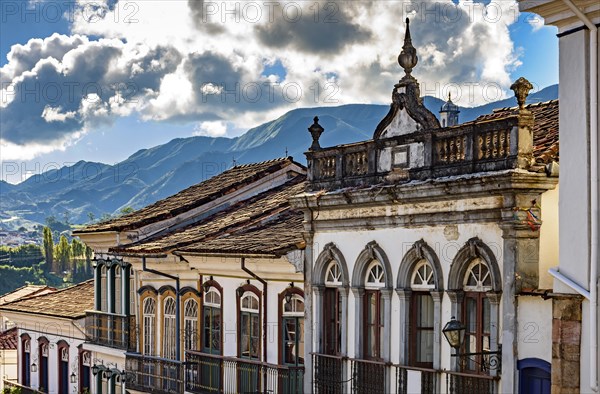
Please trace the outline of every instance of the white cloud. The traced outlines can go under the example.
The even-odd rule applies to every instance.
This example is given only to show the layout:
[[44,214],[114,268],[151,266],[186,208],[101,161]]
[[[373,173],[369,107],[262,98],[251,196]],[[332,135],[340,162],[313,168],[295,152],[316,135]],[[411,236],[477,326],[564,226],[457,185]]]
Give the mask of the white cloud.
[[195,126],[194,131],[194,135],[200,136],[221,137],[225,136],[227,132],[227,126],[225,122],[219,121],[206,121],[200,123]]
[[64,122],[68,119],[73,119],[76,115],[76,111],[62,112],[62,107],[52,107],[48,105],[45,106],[41,116],[47,122]]

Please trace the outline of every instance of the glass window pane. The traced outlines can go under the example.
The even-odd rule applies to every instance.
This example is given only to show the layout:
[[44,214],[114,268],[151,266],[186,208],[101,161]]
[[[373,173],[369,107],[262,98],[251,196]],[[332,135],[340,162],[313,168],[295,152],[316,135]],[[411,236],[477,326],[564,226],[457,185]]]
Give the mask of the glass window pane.
[[419,330],[417,333],[417,362],[424,363],[426,362],[429,363],[433,362],[433,330]]

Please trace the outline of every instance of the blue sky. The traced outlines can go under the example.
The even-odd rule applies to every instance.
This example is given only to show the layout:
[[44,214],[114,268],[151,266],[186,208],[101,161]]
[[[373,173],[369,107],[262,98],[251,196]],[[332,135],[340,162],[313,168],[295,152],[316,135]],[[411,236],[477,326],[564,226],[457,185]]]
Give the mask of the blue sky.
[[[169,3],[169,13],[153,5],[161,1],[130,4],[114,1],[93,19],[77,18],[77,4],[38,0],[34,2],[0,0],[0,67],[3,84],[10,84],[14,78],[35,76],[36,81],[63,86],[70,73],[69,83],[99,79],[98,85],[117,90],[91,100],[39,103],[14,100],[6,105],[1,121],[0,154],[3,165],[2,179],[17,183],[24,174],[6,174],[4,163],[11,163],[34,172],[50,163],[66,164],[82,160],[116,163],[137,151],[180,137],[195,135],[233,136],[296,107],[364,102],[388,104],[393,80],[401,75],[394,60],[400,50],[403,26],[399,24],[393,2],[344,5],[333,11],[325,6],[320,13],[288,24],[289,16],[257,24],[249,11],[237,20],[211,9],[195,9],[195,4],[177,0]],[[440,97],[445,96],[444,86],[464,84],[474,80],[497,84],[506,96],[510,82],[523,75],[540,89],[558,82],[558,41],[555,28],[543,26],[529,14],[521,14],[517,21],[507,18],[493,22],[475,18],[452,24],[437,23],[419,24],[419,13],[411,13],[413,36],[422,64],[413,71],[424,88],[439,85],[440,89],[425,89]],[[219,83],[198,85],[198,78],[214,81],[225,81],[230,87],[243,80],[240,101],[234,96],[219,100]],[[34,38],[49,39],[55,32],[66,36],[54,39],[55,49],[40,52],[28,41]],[[12,45],[21,44],[20,59],[9,62],[7,57]],[[129,84],[135,106],[127,105],[128,91],[113,87]],[[298,86],[304,94],[297,100],[288,98]],[[370,13],[371,26],[365,27],[362,17]],[[258,88],[261,99],[254,100],[252,94]],[[327,16],[335,19],[335,25],[327,25]],[[476,96],[472,104],[481,104],[482,97]]]

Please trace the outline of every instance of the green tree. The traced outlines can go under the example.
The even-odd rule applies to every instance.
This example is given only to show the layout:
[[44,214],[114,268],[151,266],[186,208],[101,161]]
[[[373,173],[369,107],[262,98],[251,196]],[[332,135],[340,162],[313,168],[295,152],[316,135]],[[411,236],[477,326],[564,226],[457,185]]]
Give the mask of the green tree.
[[125,215],[130,213],[134,211],[134,210],[131,206],[127,206],[120,209],[120,215]]
[[71,248],[66,236],[65,235],[61,235],[59,243],[56,245],[56,249],[55,251],[57,264],[59,272],[70,271]]
[[43,243],[44,255],[46,262],[46,269],[51,272],[54,271],[54,257],[53,253],[54,247],[52,232],[50,228],[46,226],[43,229]]
[[92,272],[91,262],[93,254],[93,249],[90,247],[86,245],[85,248],[86,268],[86,274],[91,274]]

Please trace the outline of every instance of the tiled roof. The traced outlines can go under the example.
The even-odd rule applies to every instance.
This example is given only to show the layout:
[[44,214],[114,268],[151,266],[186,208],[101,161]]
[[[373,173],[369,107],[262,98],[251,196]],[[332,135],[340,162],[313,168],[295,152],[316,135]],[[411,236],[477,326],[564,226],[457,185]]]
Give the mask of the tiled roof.
[[56,291],[56,289],[45,285],[25,285],[13,291],[0,296],[0,305],[1,305],[34,295],[45,294]]
[[180,249],[181,252],[231,254],[259,254],[279,256],[283,255],[292,250],[304,248],[304,240],[302,236],[303,226],[303,214],[294,212],[288,212],[288,214],[280,216],[272,222],[268,222],[247,230],[229,235],[224,235],[213,239],[192,244]]
[[[533,140],[534,146],[534,155],[536,162],[546,164],[550,162],[559,160],[559,104],[558,100],[552,100],[550,101],[525,105],[525,108],[531,111],[534,116]],[[519,107],[508,107],[494,110],[492,114],[483,115],[478,117],[475,122],[480,121],[494,120],[517,114]]]
[[18,341],[17,326],[10,329],[0,333],[0,350],[16,350]]
[[107,231],[121,231],[141,227],[148,224],[171,218],[223,196],[233,192],[245,186],[292,164],[296,164],[291,157],[286,157],[262,162],[236,166],[214,177],[185,189],[174,195],[159,201],[139,210],[104,223],[94,224],[74,232],[74,234]]
[[94,305],[94,282],[93,279],[62,289],[47,294],[35,295],[0,306],[0,310],[69,318],[74,319],[78,319],[85,316],[85,311],[93,309]]
[[201,241],[241,231],[258,225],[262,222],[287,214],[291,209],[288,202],[289,198],[302,192],[305,187],[305,175],[299,175],[281,185],[234,204],[226,209],[208,217],[196,223],[173,232],[166,231],[164,234],[156,236],[138,243],[131,244],[118,248],[113,248],[110,252],[125,254],[151,254],[168,252]]

